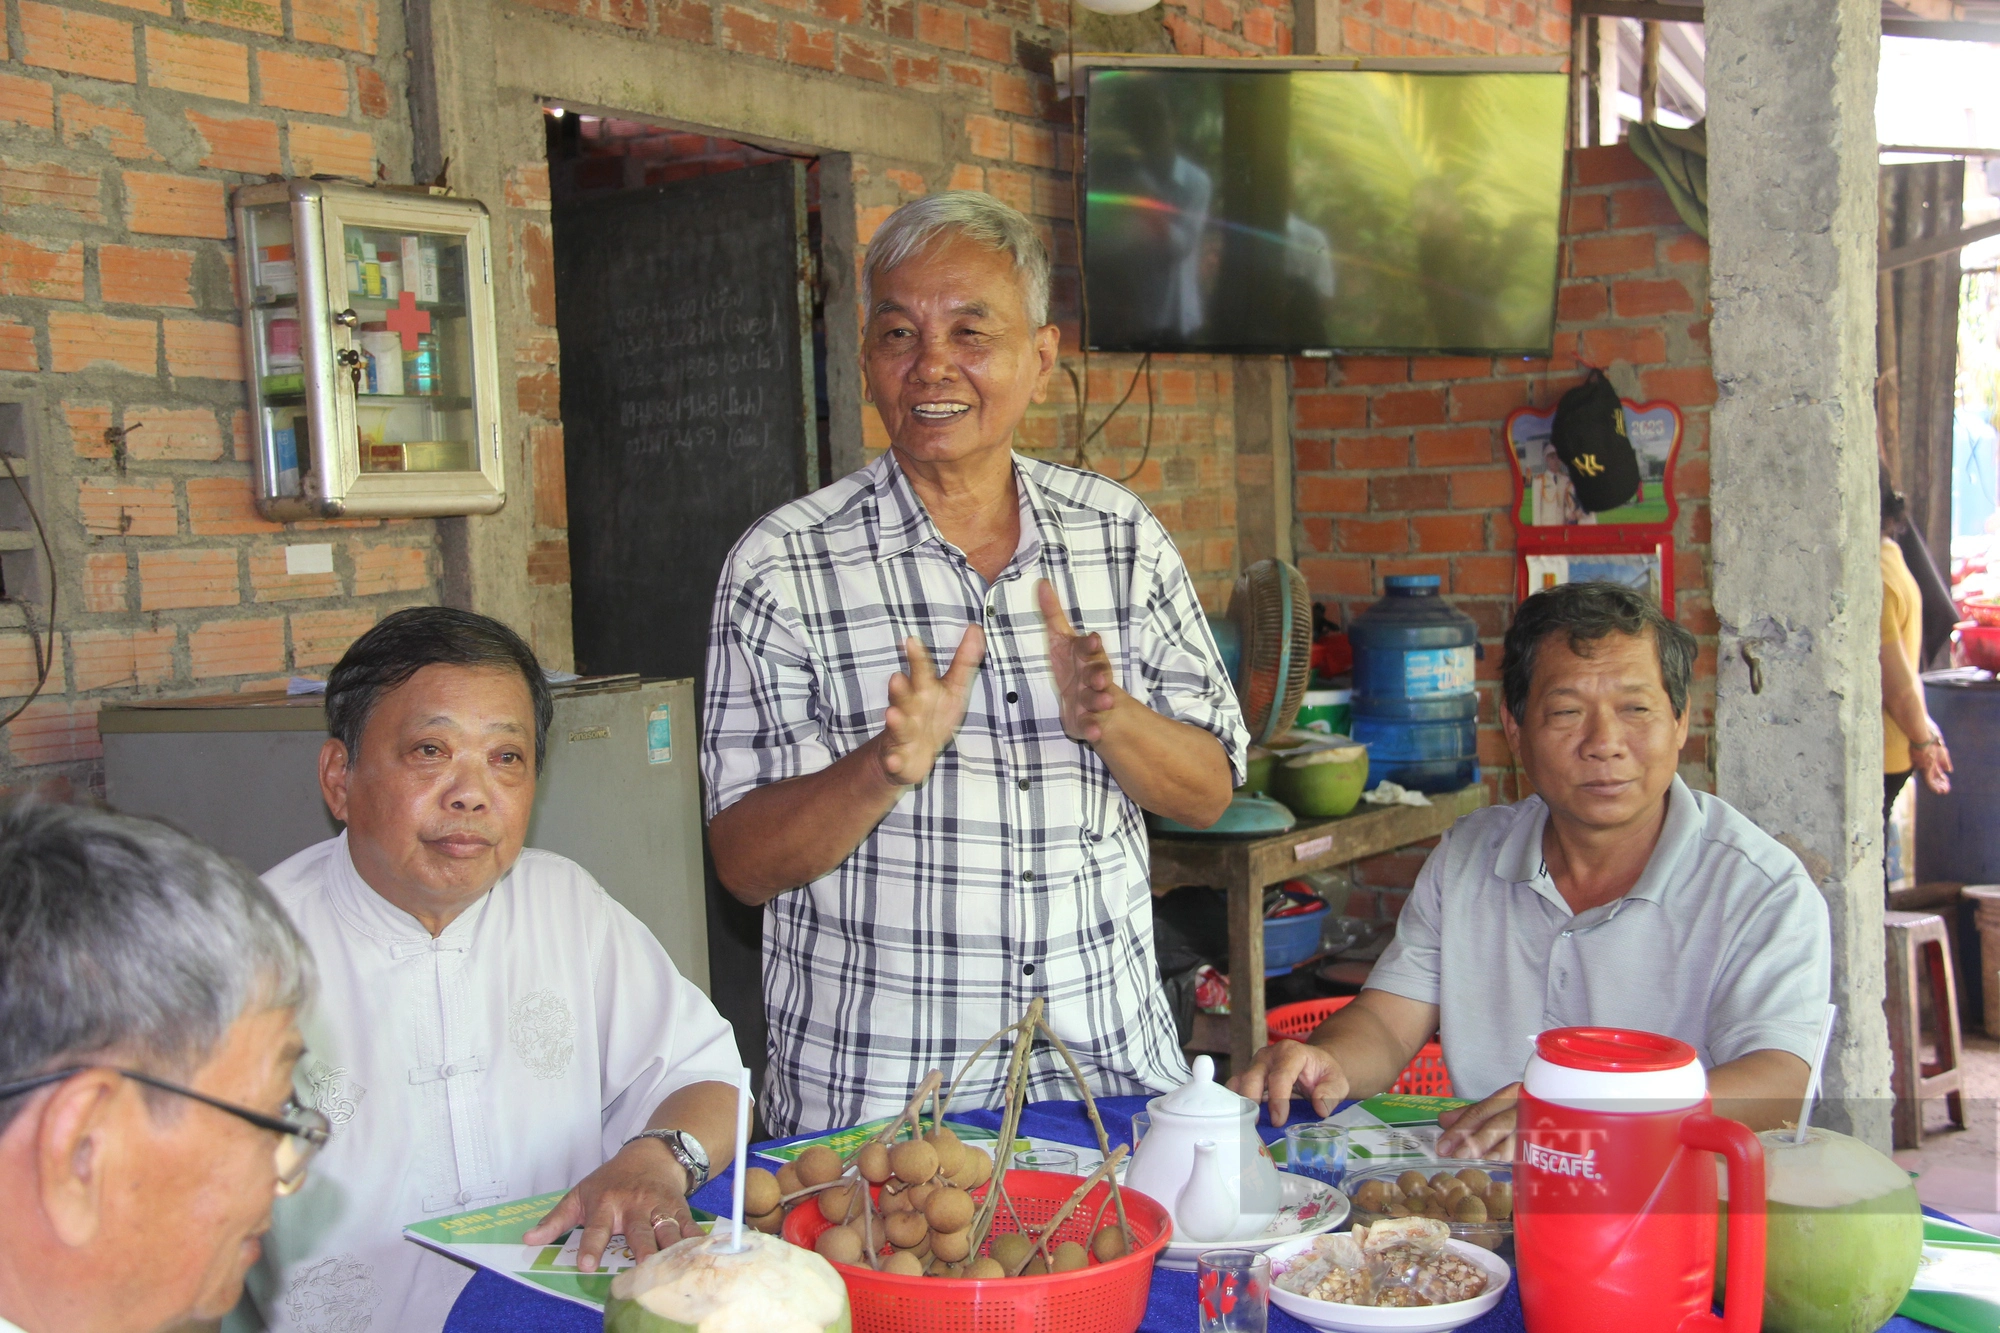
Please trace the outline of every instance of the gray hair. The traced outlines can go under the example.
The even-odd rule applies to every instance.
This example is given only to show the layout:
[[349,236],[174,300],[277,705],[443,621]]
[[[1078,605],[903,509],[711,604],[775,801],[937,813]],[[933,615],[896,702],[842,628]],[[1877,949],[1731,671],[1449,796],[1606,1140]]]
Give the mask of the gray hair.
[[1565,635],[1570,652],[1587,657],[1591,646],[1615,633],[1635,638],[1652,637],[1664,688],[1676,720],[1686,712],[1698,646],[1694,635],[1666,617],[1654,599],[1633,589],[1607,582],[1589,581],[1557,586],[1532,595],[1521,603],[1505,636],[1501,669],[1503,702],[1518,724],[1525,714],[1535,666],[1543,642],[1555,634]]
[[[184,1076],[203,1065],[234,1021],[254,1008],[299,1008],[317,987],[310,951],[275,898],[247,868],[164,824],[110,812],[25,798],[0,806],[0,1084],[108,1055],[167,1077]],[[17,1097],[0,1103],[0,1130],[4,1130],[22,1103]]]
[[880,227],[868,245],[862,285],[864,319],[873,317],[875,278],[950,236],[962,237],[1010,256],[1021,284],[1024,307],[1032,325],[1038,329],[1048,323],[1050,292],[1050,258],[1032,223],[1017,210],[985,192],[952,189],[918,198],[898,208]]

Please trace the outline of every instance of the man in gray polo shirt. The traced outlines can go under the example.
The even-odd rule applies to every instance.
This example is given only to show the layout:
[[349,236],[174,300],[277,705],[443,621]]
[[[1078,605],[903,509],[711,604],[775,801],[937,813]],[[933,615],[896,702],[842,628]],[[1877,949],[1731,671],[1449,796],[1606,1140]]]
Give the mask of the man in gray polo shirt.
[[1455,1091],[1478,1104],[1443,1118],[1442,1154],[1479,1158],[1511,1155],[1518,1082],[1539,1031],[1577,1025],[1626,1027],[1667,1034],[1692,1044],[1702,1059],[1716,1111],[1761,1130],[1797,1113],[1830,987],[1830,942],[1826,905],[1796,857],[1719,798],[1689,789],[1675,773],[1688,728],[1687,701],[1696,642],[1643,595],[1611,584],[1585,582],[1538,593],[1520,606],[1504,643],[1502,722],[1514,754],[1538,796],[1459,819],[1428,859],[1364,992],[1307,1038],[1267,1046],[1233,1085],[1252,1099],[1270,1099],[1273,1123],[1282,1124],[1295,1090],[1324,1117],[1343,1098],[1384,1092],[1431,1034],[1439,1031]]

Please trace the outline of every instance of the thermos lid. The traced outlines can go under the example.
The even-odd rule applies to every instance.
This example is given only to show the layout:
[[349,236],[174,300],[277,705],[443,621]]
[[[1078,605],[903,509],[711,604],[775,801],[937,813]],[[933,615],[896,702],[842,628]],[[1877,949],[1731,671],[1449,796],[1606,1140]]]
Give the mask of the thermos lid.
[[1538,1036],[1523,1079],[1526,1092],[1542,1101],[1582,1109],[1615,1112],[1647,1113],[1698,1106],[1707,1097],[1706,1076],[1693,1046],[1665,1035],[1635,1030],[1593,1027],[1575,1027],[1547,1030]]
[[1435,592],[1441,587],[1441,577],[1437,575],[1392,575],[1384,577],[1384,590],[1390,593]]

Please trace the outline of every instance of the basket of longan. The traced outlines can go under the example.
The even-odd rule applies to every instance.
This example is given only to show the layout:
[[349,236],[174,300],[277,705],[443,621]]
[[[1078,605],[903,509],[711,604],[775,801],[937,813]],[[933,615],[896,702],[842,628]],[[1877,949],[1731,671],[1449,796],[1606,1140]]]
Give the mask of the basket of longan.
[[1425,1216],[1447,1223],[1452,1237],[1497,1252],[1511,1241],[1513,1233],[1512,1162],[1499,1161],[1455,1161],[1426,1163],[1428,1173],[1404,1161],[1348,1171],[1342,1187],[1352,1201],[1354,1223],[1365,1226],[1392,1217]]

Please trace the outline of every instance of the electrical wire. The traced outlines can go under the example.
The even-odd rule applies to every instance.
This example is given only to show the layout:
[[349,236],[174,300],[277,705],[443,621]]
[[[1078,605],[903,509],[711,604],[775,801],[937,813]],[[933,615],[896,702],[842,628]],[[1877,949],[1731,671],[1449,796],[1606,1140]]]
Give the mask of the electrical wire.
[[0,600],[13,601],[21,606],[37,671],[36,683],[28,695],[0,721],[0,728],[4,728],[20,717],[42,692],[52,672],[55,648],[54,627],[56,620],[58,580],[52,549],[44,524],[22,480],[8,455],[0,452],[0,462],[19,493],[33,524],[45,559],[49,585],[47,619],[49,638],[45,641],[35,625],[31,603],[12,597],[5,597]]

